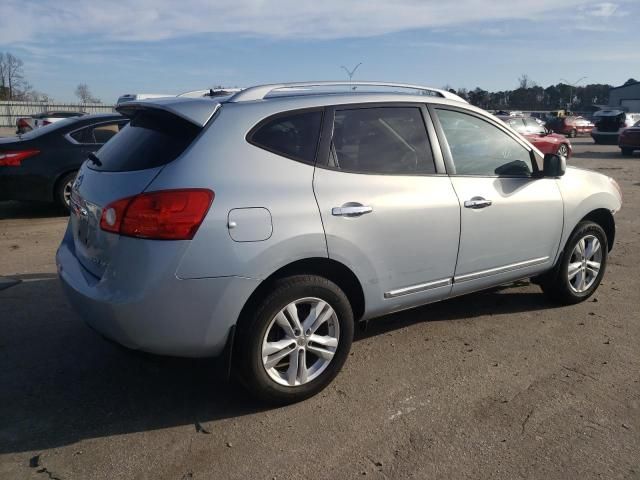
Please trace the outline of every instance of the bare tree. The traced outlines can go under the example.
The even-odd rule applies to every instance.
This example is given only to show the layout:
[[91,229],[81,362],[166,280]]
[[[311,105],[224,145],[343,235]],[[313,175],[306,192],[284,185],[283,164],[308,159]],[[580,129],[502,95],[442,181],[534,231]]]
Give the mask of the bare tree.
[[6,86],[6,65],[5,54],[2,52],[0,52],[0,99],[8,99],[8,90]]
[[4,66],[6,82],[5,86],[8,90],[9,99],[13,99],[19,96],[26,85],[23,72],[23,61],[10,53],[6,53],[4,57],[5,68]]
[[526,89],[531,88],[537,86],[537,83],[532,80],[531,79],[528,75],[529,74],[522,74],[518,79],[518,84],[520,89]]
[[90,90],[88,84],[82,83],[76,87],[75,94],[80,100],[83,103],[101,103],[101,100],[93,96]]
[[23,65],[23,61],[10,53],[4,53],[0,52],[0,98],[7,100],[31,100],[33,89],[24,77]]

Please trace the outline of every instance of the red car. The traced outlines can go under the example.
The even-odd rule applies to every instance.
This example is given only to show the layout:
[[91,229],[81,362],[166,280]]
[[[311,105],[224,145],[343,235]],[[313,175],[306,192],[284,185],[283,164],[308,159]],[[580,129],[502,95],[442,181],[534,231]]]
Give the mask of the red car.
[[526,117],[515,117],[499,116],[499,118],[524,137],[544,154],[550,153],[560,155],[569,158],[571,154],[572,150],[571,144],[565,136],[550,132],[546,127],[538,123],[534,118]]
[[622,155],[627,156],[631,156],[634,150],[640,150],[640,120],[631,127],[626,128],[623,130],[621,132],[618,139],[618,143],[621,150]]
[[556,133],[565,135],[571,138],[573,138],[580,134],[589,135],[594,127],[593,123],[581,116],[568,116],[566,117],[557,117],[547,122],[547,127],[551,130]]

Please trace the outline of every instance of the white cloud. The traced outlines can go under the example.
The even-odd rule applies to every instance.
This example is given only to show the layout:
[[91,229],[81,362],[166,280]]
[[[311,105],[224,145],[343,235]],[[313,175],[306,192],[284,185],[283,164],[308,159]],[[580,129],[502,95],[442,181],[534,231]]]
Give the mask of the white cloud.
[[613,3],[605,2],[603,3],[599,3],[594,5],[592,10],[588,12],[588,15],[595,17],[602,17],[607,18],[615,15],[619,7]]
[[364,37],[420,28],[451,27],[475,22],[541,18],[556,11],[596,6],[592,11],[604,15],[616,6],[609,3],[597,3],[592,0],[538,0],[534,2],[527,0],[460,0],[453,2],[438,0],[325,0],[313,3],[296,0],[269,1],[265,0],[183,0],[126,0],[107,2],[88,2],[84,0],[48,0],[44,1],[4,0],[0,20],[0,45],[53,37],[67,37],[89,35],[94,39],[150,41],[201,33],[230,33],[278,38],[310,38],[314,39]]

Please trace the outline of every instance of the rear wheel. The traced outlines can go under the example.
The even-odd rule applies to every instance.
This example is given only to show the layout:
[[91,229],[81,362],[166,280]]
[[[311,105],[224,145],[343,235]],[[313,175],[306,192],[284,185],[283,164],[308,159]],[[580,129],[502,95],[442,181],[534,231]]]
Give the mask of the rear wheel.
[[78,173],[74,171],[66,174],[58,180],[55,190],[54,195],[54,199],[57,204],[61,206],[68,211],[70,206],[70,202],[73,183]]
[[633,149],[627,148],[621,148],[621,152],[623,156],[632,156],[633,152]]
[[607,261],[608,246],[606,234],[598,224],[590,221],[584,221],[577,226],[566,245],[560,262],[554,271],[547,275],[540,284],[544,293],[554,300],[564,304],[573,304],[581,302],[590,297],[598,287],[604,274]]
[[244,386],[262,400],[273,404],[286,404],[300,401],[316,394],[326,387],[338,373],[346,360],[351,346],[354,328],[353,314],[347,297],[337,285],[325,278],[313,275],[298,275],[276,281],[272,290],[261,302],[253,314],[249,314],[239,325],[236,357],[239,377]]
[[564,143],[560,145],[558,149],[557,154],[561,156],[567,157],[568,155],[569,150],[567,144],[564,144]]

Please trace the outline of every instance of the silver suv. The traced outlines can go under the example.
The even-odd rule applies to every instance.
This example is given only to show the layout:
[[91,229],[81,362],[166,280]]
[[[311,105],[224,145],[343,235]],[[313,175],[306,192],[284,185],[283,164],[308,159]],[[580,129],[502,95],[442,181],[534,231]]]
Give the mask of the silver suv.
[[621,192],[613,179],[588,170],[565,167],[564,157],[543,154],[497,118],[449,93],[424,87],[387,84],[306,83],[257,86],[224,97],[159,99],[124,103],[117,110],[131,119],[129,125],[84,163],[72,188],[72,216],[57,255],[58,272],[70,301],[95,331],[130,348],[177,356],[215,356],[231,352],[233,371],[254,394],[270,402],[287,403],[310,397],[330,383],[347,359],[356,322],[533,276],[553,300],[570,304],[586,300],[600,284],[615,234],[613,215],[621,208]]

